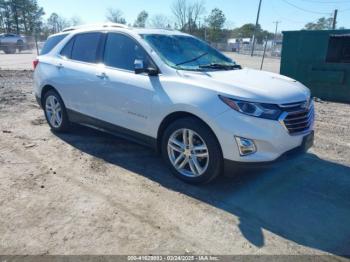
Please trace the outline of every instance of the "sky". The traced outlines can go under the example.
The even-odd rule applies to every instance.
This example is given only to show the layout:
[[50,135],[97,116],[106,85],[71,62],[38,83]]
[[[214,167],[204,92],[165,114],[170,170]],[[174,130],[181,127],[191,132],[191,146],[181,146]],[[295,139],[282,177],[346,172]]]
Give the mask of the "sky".
[[[315,21],[319,18],[325,16],[329,18],[336,8],[339,10],[338,17],[338,26],[343,26],[350,29],[350,0],[262,0],[262,5],[260,17],[260,23],[264,29],[275,32],[275,21],[280,21],[278,31],[297,30],[303,28],[306,23]],[[38,0],[39,5],[44,8],[47,18],[53,11],[68,19],[72,17],[79,17],[85,23],[97,23],[106,21],[107,8],[121,9],[128,23],[133,23],[140,11],[145,10],[151,15],[163,14],[172,20],[171,6],[174,0]],[[246,23],[255,23],[259,0],[205,0],[206,11],[205,15],[208,15],[213,8],[218,8],[224,11],[227,21],[225,27],[230,28],[238,27]]]

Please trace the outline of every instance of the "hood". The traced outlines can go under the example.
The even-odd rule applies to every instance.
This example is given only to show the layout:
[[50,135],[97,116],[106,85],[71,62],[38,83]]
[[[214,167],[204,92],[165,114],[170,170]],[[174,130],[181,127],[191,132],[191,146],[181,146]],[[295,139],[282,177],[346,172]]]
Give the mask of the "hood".
[[244,69],[240,70],[221,71],[203,72],[178,71],[187,81],[195,82],[193,84],[215,91],[219,94],[226,95],[237,99],[254,102],[279,104],[283,104],[304,101],[310,97],[310,90],[300,83],[290,78],[278,74],[250,69]]

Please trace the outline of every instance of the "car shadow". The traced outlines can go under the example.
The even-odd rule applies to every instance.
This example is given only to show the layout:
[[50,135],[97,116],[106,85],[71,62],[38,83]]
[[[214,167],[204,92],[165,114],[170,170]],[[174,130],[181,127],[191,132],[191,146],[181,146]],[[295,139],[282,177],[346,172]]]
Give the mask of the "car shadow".
[[268,169],[253,171],[242,171],[238,174],[221,177],[209,184],[200,186],[194,186],[186,184],[173,177],[163,163],[158,155],[151,150],[130,142],[85,127],[75,126],[69,134],[54,134],[61,139],[77,149],[90,155],[148,178],[171,190],[179,192],[237,216],[240,220],[239,229],[247,240],[257,247],[263,247],[265,243],[263,229],[301,245],[342,256],[350,256],[350,167],[324,160],[312,154],[306,154],[297,158],[279,163]]

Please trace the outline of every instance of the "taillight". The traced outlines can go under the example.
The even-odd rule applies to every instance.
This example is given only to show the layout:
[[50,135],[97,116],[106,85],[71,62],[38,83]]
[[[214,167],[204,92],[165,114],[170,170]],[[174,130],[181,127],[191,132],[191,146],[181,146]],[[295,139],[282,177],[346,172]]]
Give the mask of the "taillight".
[[33,61],[33,69],[35,70],[38,64],[39,64],[39,60],[37,59]]

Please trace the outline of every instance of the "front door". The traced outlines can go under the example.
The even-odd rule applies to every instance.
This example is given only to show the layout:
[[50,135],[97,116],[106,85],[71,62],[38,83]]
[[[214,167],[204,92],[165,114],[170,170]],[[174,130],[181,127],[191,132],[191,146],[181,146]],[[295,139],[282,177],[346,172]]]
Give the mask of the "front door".
[[98,69],[97,73],[100,77],[101,84],[95,94],[97,111],[100,119],[112,124],[144,134],[150,135],[148,128],[150,122],[152,105],[156,90],[159,88],[159,81],[157,76],[149,76],[146,74],[135,74],[134,69],[134,63],[135,59],[141,59],[146,63],[150,63],[148,56],[142,47],[133,38],[121,33],[109,33],[106,39],[104,57],[104,66]]

